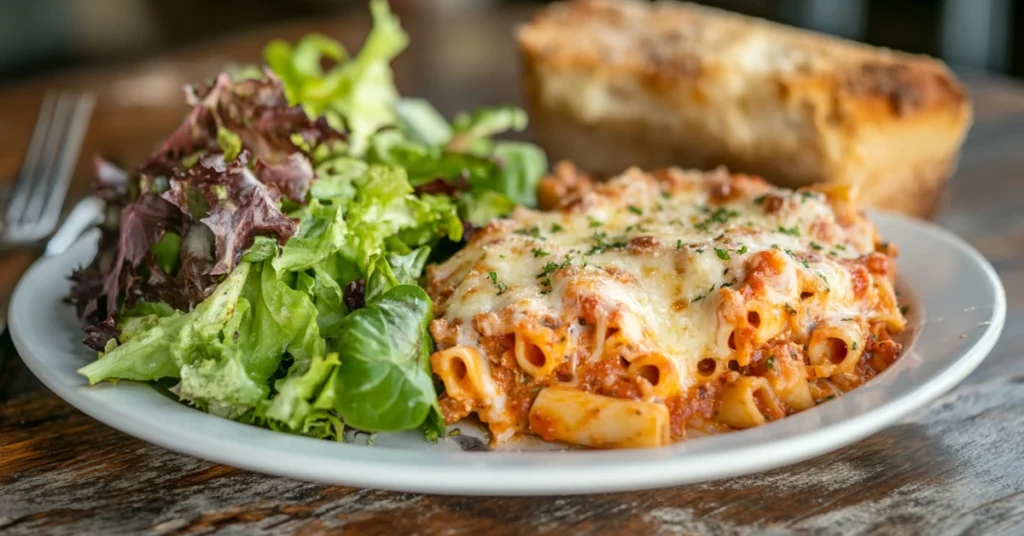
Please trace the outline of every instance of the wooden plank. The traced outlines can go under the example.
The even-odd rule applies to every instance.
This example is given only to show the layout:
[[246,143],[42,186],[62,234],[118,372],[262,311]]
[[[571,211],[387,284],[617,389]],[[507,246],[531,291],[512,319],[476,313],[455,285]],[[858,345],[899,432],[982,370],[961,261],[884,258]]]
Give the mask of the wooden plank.
[[1024,515],[1024,380],[961,389],[902,423],[831,455],[767,473],[703,484],[643,492],[552,498],[500,498],[450,497],[362,490],[269,477],[201,461],[132,439],[85,416],[51,395],[22,397],[0,408],[0,499],[0,529],[7,533],[108,531],[195,534],[228,527],[238,531],[335,531],[364,534],[462,532],[561,534],[570,529],[576,534],[742,534],[769,530],[773,534],[953,534],[1015,526]]

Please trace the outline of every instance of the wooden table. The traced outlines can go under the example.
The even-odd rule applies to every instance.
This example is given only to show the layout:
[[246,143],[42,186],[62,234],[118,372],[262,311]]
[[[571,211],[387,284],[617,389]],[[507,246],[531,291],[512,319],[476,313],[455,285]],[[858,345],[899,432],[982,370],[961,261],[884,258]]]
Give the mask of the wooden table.
[[[1010,310],[1002,339],[982,366],[957,389],[899,424],[838,452],[790,467],[748,477],[654,491],[554,498],[502,498],[448,497],[354,489],[265,476],[180,455],[129,437],[89,418],[38,385],[15,358],[0,376],[0,533],[149,533],[166,534],[325,532],[380,534],[474,533],[519,534],[745,534],[749,533],[882,534],[1024,533],[1024,359],[1024,148],[1024,86],[1008,80],[965,74],[976,104],[976,118],[941,224],[973,243],[996,266],[1007,288]],[[54,85],[94,88],[100,98],[84,154],[100,152],[127,163],[137,163],[183,114],[180,85],[213,73],[228,60],[254,61],[268,37],[292,38],[311,28],[360,43],[366,20],[322,21],[272,28],[128,66],[108,70],[66,73],[0,90],[0,178],[14,175],[44,88]],[[524,11],[462,12],[457,21],[404,14],[414,44],[395,67],[403,94],[428,96],[448,115],[462,107],[518,101],[516,58],[509,29],[526,15]],[[0,259],[0,292],[7,294],[33,254],[5,252]],[[72,195],[84,193],[89,176],[85,162],[81,163]]]

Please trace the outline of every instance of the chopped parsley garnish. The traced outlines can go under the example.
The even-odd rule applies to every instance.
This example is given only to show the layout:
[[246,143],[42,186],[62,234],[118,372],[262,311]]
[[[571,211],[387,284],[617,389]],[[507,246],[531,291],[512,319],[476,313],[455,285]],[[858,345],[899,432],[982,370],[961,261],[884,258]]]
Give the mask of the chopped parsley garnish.
[[676,249],[678,250],[682,248],[683,244],[683,242],[681,239],[677,239],[676,245]]
[[564,229],[560,224],[556,223],[552,223],[550,231],[552,233],[556,233],[561,231]]
[[661,193],[661,197],[666,200],[671,198],[672,196],[670,192],[666,191],[662,191]]
[[533,248],[532,251],[534,257],[537,258],[544,257],[550,254],[546,251],[538,248]]
[[822,250],[823,248],[821,245],[814,241],[811,241],[809,245],[812,249],[817,250]]
[[831,290],[830,285],[825,275],[819,272],[817,275],[825,282],[826,286],[826,292],[830,292]]
[[852,344],[852,348],[853,350],[857,350],[858,349],[858,345],[857,341],[854,341]]
[[628,243],[625,236],[616,237],[609,239],[607,233],[602,231],[603,232],[595,232],[591,237],[595,242],[595,243],[586,254],[590,255],[593,254],[601,253],[608,249],[613,249],[625,247]]
[[715,210],[709,218],[710,222],[715,223],[725,223],[730,218],[740,215],[737,211],[724,209],[726,208],[719,207],[719,208]]
[[498,281],[498,275],[495,271],[491,271],[488,275],[492,282],[498,290],[497,295],[500,295],[507,291],[507,285],[503,283]]
[[560,264],[550,261],[548,261],[543,268],[542,272],[535,277],[540,278],[545,277],[560,268]]
[[834,395],[830,395],[824,399],[826,400],[824,401],[829,401],[835,399],[836,397],[836,395],[832,394]]
[[790,227],[788,228],[781,225],[777,227],[777,231],[783,233],[788,234],[792,236],[798,237],[802,236],[797,226]]
[[745,244],[741,246],[741,248],[736,252],[739,254],[745,254],[748,250],[747,244],[746,246]]
[[526,236],[530,236],[534,238],[544,239],[541,235],[541,231],[539,226],[535,225],[529,228],[517,229],[514,233]]
[[767,359],[765,363],[767,368],[771,370],[774,370],[775,360],[775,358],[776,357],[772,356]]
[[717,223],[717,224],[726,223],[730,218],[739,216],[739,212],[720,207],[712,211],[706,207],[701,206],[701,210],[706,213],[710,213],[710,215],[704,220],[695,225],[697,228],[708,233],[709,225]]
[[845,245],[843,244],[836,244],[835,243],[834,248],[839,250],[841,251],[845,251],[846,249]]
[[638,207],[634,205],[628,205],[628,210],[632,213],[636,215],[642,215],[643,211]]
[[704,250],[704,248],[696,248],[695,250],[697,254],[702,254]]
[[589,228],[595,228],[599,227],[604,223],[592,217],[588,216]]
[[763,204],[765,200],[768,196],[770,194],[763,194],[753,199],[753,203],[757,205],[759,205]]
[[725,249],[714,248],[715,252],[718,257],[719,258],[723,260],[730,260],[730,256],[728,252],[729,251],[723,250]]
[[708,291],[706,293],[699,295],[691,300],[691,303],[703,300],[706,296],[713,292],[715,288],[715,284],[712,284]]

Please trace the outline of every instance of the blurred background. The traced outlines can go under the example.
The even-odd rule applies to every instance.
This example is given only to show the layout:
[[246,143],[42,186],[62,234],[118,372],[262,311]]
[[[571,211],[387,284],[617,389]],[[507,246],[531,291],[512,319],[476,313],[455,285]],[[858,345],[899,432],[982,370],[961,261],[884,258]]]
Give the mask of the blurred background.
[[[114,65],[192,44],[218,40],[242,32],[285,22],[363,15],[366,4],[361,0],[0,0],[0,85],[67,68]],[[880,45],[940,57],[957,67],[1024,76],[1024,39],[1018,39],[1016,29],[1024,23],[1024,12],[1015,0],[710,0],[698,2]],[[498,10],[526,17],[542,0],[391,0],[406,25],[423,18],[435,21],[445,32],[475,32],[482,41],[494,36],[469,24],[453,24],[447,28],[443,17],[456,14],[458,20],[469,20],[469,14]]]

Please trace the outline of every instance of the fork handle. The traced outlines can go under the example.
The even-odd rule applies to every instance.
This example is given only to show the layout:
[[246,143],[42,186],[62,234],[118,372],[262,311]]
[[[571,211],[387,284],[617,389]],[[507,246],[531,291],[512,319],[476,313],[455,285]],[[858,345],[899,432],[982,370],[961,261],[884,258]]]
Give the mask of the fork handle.
[[97,197],[89,195],[83,198],[73,207],[64,222],[47,243],[44,252],[44,256],[52,256],[62,253],[78,240],[86,230],[102,222],[105,205],[103,201]]

